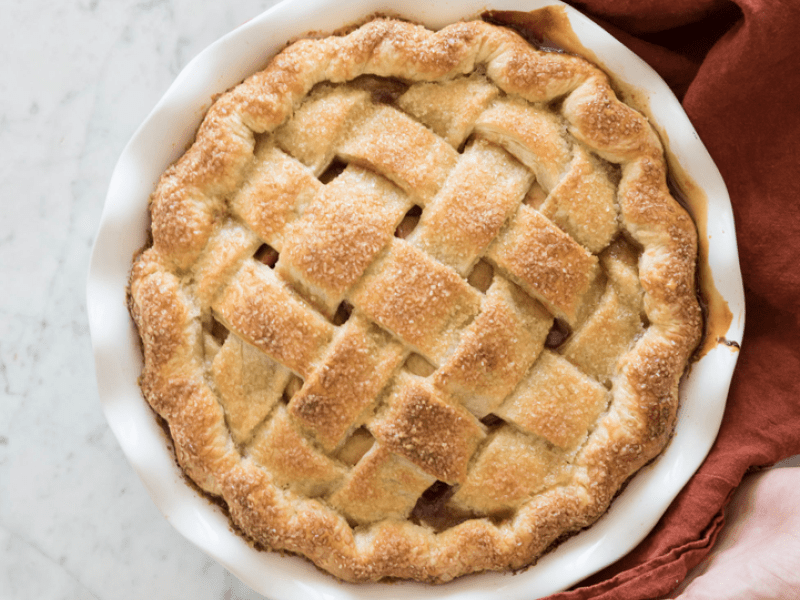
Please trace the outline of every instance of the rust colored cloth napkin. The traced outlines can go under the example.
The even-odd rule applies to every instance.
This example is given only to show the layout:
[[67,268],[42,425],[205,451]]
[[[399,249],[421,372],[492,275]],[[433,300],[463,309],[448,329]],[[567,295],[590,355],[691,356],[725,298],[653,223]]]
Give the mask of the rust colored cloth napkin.
[[655,530],[628,556],[570,590],[551,596],[547,600],[638,600],[659,598],[670,592],[707,555],[724,521],[723,509],[748,470],[764,467],[800,452],[800,3],[796,0],[584,0],[571,3],[596,21],[655,68],[673,89],[720,170],[728,188],[733,206],[746,296],[746,330],[720,433],[707,459],[661,519]]

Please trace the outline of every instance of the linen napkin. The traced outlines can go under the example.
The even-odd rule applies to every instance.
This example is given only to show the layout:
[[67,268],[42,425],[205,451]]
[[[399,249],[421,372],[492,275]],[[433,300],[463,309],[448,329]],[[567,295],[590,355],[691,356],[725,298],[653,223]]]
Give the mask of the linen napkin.
[[745,474],[800,452],[800,2],[785,0],[586,0],[570,2],[648,62],[671,86],[722,173],[733,205],[746,300],[746,329],[721,428],[709,456],[648,537],[626,557],[568,591],[552,595],[547,600],[639,600],[664,597],[707,555],[725,522],[724,509]]

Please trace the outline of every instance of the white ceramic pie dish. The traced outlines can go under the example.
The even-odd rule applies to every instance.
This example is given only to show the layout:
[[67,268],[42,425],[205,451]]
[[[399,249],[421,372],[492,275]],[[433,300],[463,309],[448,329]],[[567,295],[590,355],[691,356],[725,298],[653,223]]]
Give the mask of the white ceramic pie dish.
[[[225,514],[187,485],[153,413],[141,395],[137,382],[142,365],[138,338],[126,308],[125,293],[132,255],[144,245],[148,225],[147,200],[159,177],[189,143],[213,95],[227,89],[261,67],[286,41],[310,31],[332,31],[374,12],[397,12],[392,3],[381,0],[287,0],[233,31],[200,54],[183,71],[127,145],[113,173],[90,266],[87,301],[101,403],[122,448],[163,514],[181,533],[257,591],[275,600],[303,597],[312,600],[353,600],[363,598],[450,598],[460,600],[485,598],[532,599],[561,590],[610,564],[631,550],[650,530],[704,459],[717,434],[738,352],[726,344],[717,344],[694,365],[681,387],[681,405],[675,437],[663,455],[637,475],[598,522],[542,558],[536,566],[514,576],[493,573],[465,577],[440,587],[416,583],[372,584],[342,584],[301,558],[256,551],[231,531]],[[716,286],[734,316],[728,331],[716,333],[740,344],[744,325],[744,302],[730,202],[722,178],[672,93],[661,79],[639,59],[591,21],[566,6],[572,27],[582,44],[592,51],[616,77],[646,92],[651,113],[667,137],[674,158],[708,197],[709,262]],[[527,11],[559,3],[552,0],[499,0],[489,3],[467,0],[432,3],[416,0],[404,2],[402,15],[433,28],[477,15],[486,8]]]

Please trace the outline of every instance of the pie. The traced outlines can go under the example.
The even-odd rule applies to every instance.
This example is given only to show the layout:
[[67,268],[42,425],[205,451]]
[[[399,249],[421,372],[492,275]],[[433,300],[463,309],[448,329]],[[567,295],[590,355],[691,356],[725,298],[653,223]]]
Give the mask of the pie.
[[234,527],[259,548],[299,553],[343,581],[404,578],[437,583],[484,570],[515,570],[531,565],[554,544],[598,520],[627,480],[666,447],[676,419],[679,381],[701,336],[702,320],[695,287],[697,244],[695,223],[669,192],[663,147],[647,118],[617,98],[605,73],[581,57],[536,48],[510,29],[478,21],[456,23],[436,32],[396,19],[376,18],[344,34],[294,42],[273,58],[267,67],[214,100],[187,152],[163,174],[150,199],[151,241],[133,262],[129,288],[130,310],[141,337],[144,361],[140,383],[145,399],[167,424],[178,463],[201,490],[223,501]]

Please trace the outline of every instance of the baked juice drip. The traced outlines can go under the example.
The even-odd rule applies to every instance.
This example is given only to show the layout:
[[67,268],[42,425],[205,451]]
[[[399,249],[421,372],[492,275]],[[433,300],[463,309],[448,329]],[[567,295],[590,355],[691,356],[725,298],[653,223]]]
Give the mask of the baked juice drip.
[[679,380],[700,333],[700,315],[694,291],[695,226],[668,190],[663,148],[645,117],[617,99],[604,73],[581,57],[536,49],[512,30],[478,21],[458,23],[436,32],[395,19],[375,19],[345,34],[290,44],[263,70],[216,99],[190,149],[164,174],[151,197],[152,243],[136,260],[130,278],[131,311],[144,345],[143,395],[169,426],[179,464],[202,490],[225,501],[234,527],[261,547],[302,554],[337,577],[353,582],[395,577],[439,582],[482,570],[518,569],[530,565],[556,541],[595,522],[627,479],[662,450],[674,427]]

